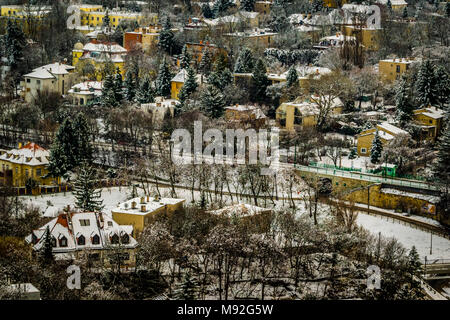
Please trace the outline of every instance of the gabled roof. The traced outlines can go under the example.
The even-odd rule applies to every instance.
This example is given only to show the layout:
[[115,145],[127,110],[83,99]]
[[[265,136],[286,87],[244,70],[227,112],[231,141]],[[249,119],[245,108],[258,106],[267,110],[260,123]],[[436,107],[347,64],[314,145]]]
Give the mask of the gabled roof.
[[42,165],[46,165],[50,162],[48,160],[50,155],[47,150],[34,143],[28,143],[18,149],[13,149],[8,151],[0,156],[0,160],[2,160],[13,163],[20,164],[26,164],[32,166]]

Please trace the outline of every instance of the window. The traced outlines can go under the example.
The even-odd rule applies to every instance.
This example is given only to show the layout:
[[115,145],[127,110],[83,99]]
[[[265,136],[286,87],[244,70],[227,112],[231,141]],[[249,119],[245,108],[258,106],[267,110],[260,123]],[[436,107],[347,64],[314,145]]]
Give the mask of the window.
[[82,98],[80,98],[80,105],[84,105],[84,99]]
[[28,83],[32,82],[31,81],[30,78],[27,78],[26,81]]
[[114,234],[111,238],[111,243],[114,244],[119,244],[119,236],[116,234]]
[[56,238],[52,237],[51,241],[52,247],[56,247],[57,245],[57,243]]
[[367,151],[367,149],[365,148],[361,148],[361,153],[364,153],[364,155]]
[[129,235],[125,233],[124,233],[121,238],[121,242],[124,244],[128,244],[130,240],[129,237]]
[[80,245],[85,245],[85,237],[82,235],[78,237],[77,240],[77,244]]
[[36,169],[36,176],[39,177],[42,175],[42,172],[40,168],[38,169]]
[[429,123],[432,124],[432,120],[429,120]]
[[115,22],[115,18],[113,18],[113,22]]
[[29,176],[29,172],[27,168],[25,171],[25,176],[28,177]]
[[83,226],[89,226],[90,224],[90,220],[88,219],[80,219],[80,225]]
[[396,67],[396,72],[399,73],[400,73],[400,67],[398,64]]
[[108,227],[112,227],[113,225],[112,221],[108,221]]
[[93,236],[92,239],[92,244],[98,245],[99,243],[100,245],[100,238],[97,234]]
[[62,247],[67,247],[67,238],[64,236],[60,238],[59,241],[59,246]]
[[99,21],[99,17],[97,17],[97,21]]
[[36,84],[39,85],[40,85],[40,80],[36,80]]

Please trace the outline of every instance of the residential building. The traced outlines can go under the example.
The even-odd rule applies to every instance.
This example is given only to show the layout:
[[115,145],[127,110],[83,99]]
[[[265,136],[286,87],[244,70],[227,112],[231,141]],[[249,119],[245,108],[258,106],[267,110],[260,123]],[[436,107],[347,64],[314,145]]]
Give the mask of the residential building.
[[163,97],[155,97],[155,102],[145,104],[141,104],[141,108],[152,114],[152,123],[161,123],[165,119],[169,117],[174,118],[175,107],[181,103],[175,99],[166,99]]
[[[171,83],[171,99],[177,99],[178,101],[178,95],[180,91],[183,86],[185,81],[187,78],[187,72],[185,69],[181,69],[176,76],[172,78]],[[203,83],[203,75],[198,74],[196,77],[197,84],[200,85]]]
[[81,61],[87,61],[93,64],[97,72],[97,80],[99,81],[103,80],[101,73],[106,63],[112,62],[115,69],[118,67],[123,77],[125,73],[124,62],[125,55],[127,54],[127,50],[115,42],[111,42],[95,40],[92,40],[84,45],[81,43],[76,43],[72,52],[72,65],[75,66]]
[[[299,102],[289,102],[283,103],[276,109],[276,121],[278,126],[283,129],[290,131],[294,130],[299,127],[311,127],[317,125],[320,113],[320,110],[316,102],[319,100],[319,97],[313,96],[308,100]],[[331,103],[330,110],[331,115],[341,114],[343,109],[343,104],[340,98],[334,98]]]
[[134,198],[120,204],[115,208],[111,210],[112,218],[120,225],[133,225],[133,235],[136,236],[140,234],[144,229],[147,226],[153,222],[156,215],[165,214],[171,214],[179,212],[183,207],[185,199],[165,198],[159,198],[158,196],[152,197],[150,195]]
[[416,60],[409,58],[394,58],[390,59],[379,60],[378,69],[379,75],[382,80],[386,82],[393,82],[396,80],[400,79],[402,75],[410,69],[413,64],[418,62]]
[[34,251],[41,251],[45,242],[47,226],[50,232],[53,251],[55,259],[64,260],[73,260],[83,258],[87,258],[92,264],[106,266],[117,265],[117,260],[121,259],[121,266],[127,268],[135,266],[135,253],[138,243],[132,236],[132,226],[121,226],[108,215],[101,212],[80,212],[72,211],[68,208],[63,212],[49,222],[38,229],[34,230],[25,239],[28,243],[32,244]]
[[140,48],[146,52],[150,52],[151,48],[156,46],[159,40],[159,34],[162,29],[158,26],[151,26],[149,27],[139,28],[133,31],[125,32],[124,37],[123,44],[125,49],[128,50],[136,49]]
[[237,105],[225,107],[225,119],[230,122],[236,122],[242,124],[247,124],[253,127],[258,128],[262,126],[266,123],[267,118],[261,109],[258,107],[250,105],[243,105],[235,104]]
[[256,1],[254,6],[254,10],[259,13],[262,14],[267,15],[271,13],[272,0],[267,0],[265,1]]
[[57,93],[61,95],[66,94],[73,80],[74,71],[75,67],[62,63],[56,63],[45,65],[35,69],[30,73],[23,75],[24,80],[21,82],[22,92],[22,97],[28,102],[32,102],[39,97],[40,94],[51,93]]
[[61,181],[60,177],[47,177],[48,173],[47,167],[49,163],[50,152],[34,143],[30,142],[24,145],[23,146],[20,142],[18,148],[3,152],[0,156],[1,176],[3,184],[21,188],[25,187],[30,188],[44,188],[47,186],[52,186],[59,185]]
[[434,141],[438,137],[443,126],[444,119],[445,115],[445,111],[436,107],[428,107],[419,109],[413,111],[414,113],[413,118],[415,122],[419,124],[421,128],[421,140],[430,140]]
[[[390,0],[392,9],[395,11],[401,11],[405,8],[407,7],[408,3],[404,0]],[[387,6],[388,0],[377,0],[376,2],[379,4],[381,4]]]
[[377,125],[373,128],[369,129],[363,131],[357,135],[357,152],[359,156],[370,156],[370,151],[372,144],[374,138],[377,131],[381,141],[383,145],[387,144],[397,137],[401,135],[409,135],[409,133],[387,122],[382,123]]
[[254,29],[242,32],[236,32],[223,34],[226,36],[240,39],[244,43],[250,45],[262,46],[266,48],[270,47],[273,42],[273,38],[278,35],[277,33],[269,31],[265,29],[254,28]]
[[96,81],[86,81],[74,85],[67,93],[72,97],[72,104],[81,106],[89,104],[89,102],[98,97],[102,95],[102,82]]
[[205,53],[208,49],[213,59],[213,61],[220,54],[227,55],[227,51],[225,49],[221,48],[214,44],[212,44],[208,41],[204,41],[200,40],[198,43],[192,42],[187,42],[186,44],[188,51],[191,55],[194,62],[198,64],[201,62],[204,53]]
[[345,0],[324,0],[324,6],[328,7],[329,8],[338,8],[343,5],[347,3],[349,1]]
[[[80,5],[80,15],[81,25],[88,25],[92,27],[101,26],[103,25],[103,21],[107,12],[110,20],[110,26],[114,28],[118,26],[121,21],[131,21],[133,20],[140,24],[143,22],[144,18],[143,14],[139,12],[134,12],[120,11],[119,9],[105,10],[102,6],[96,5]],[[157,21],[157,16],[158,15],[154,14],[150,17],[153,21]]]

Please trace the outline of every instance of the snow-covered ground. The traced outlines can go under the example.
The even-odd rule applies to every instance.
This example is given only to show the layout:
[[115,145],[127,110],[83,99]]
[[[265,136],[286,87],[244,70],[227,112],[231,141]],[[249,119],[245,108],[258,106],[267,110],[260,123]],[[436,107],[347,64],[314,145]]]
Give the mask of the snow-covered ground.
[[[450,240],[434,235],[433,236],[433,254],[429,255],[430,249],[430,242],[431,234],[427,232],[394,221],[390,218],[368,215],[363,213],[359,213],[357,223],[376,235],[379,231],[384,237],[395,237],[409,250],[414,244],[423,260],[426,255],[428,259],[450,259]],[[21,197],[25,203],[40,207],[44,216],[53,217],[67,205],[74,207],[75,202],[75,198],[71,192],[67,192],[66,195],[62,193],[38,196],[27,196]],[[105,213],[108,213],[121,202],[125,201],[130,197],[131,191],[131,187],[114,187],[112,188],[104,188],[101,193],[103,201]],[[177,197],[186,199],[186,203],[190,203],[192,199],[190,190],[181,189],[177,189]],[[297,209],[297,215],[309,214],[303,202],[296,201]],[[439,223],[428,218],[413,216],[418,220],[438,225]],[[288,205],[288,201],[276,201],[275,208],[279,209]],[[169,188],[160,188],[163,197],[170,197]],[[266,205],[263,200],[259,200],[259,206],[263,206],[272,207],[271,201],[267,200]],[[232,203],[231,198],[227,196],[224,205]],[[194,194],[197,202],[200,198],[199,192],[195,191]],[[319,203],[319,212],[320,208],[327,209],[325,205]],[[252,200],[242,201],[253,205]],[[142,189],[138,189],[138,194],[143,195]],[[237,203],[235,195],[232,202]],[[392,214],[394,210],[386,210]],[[154,188],[151,193],[155,192]]]
[[[365,172],[373,166],[370,161],[370,157],[358,157],[354,159],[349,159],[348,156],[342,156],[341,160],[337,162],[338,166],[340,165],[342,167],[360,169],[364,172]],[[327,156],[323,156],[321,161],[318,162],[321,163],[330,165],[334,165],[334,164],[331,158]]]
[[436,235],[432,235],[432,254],[430,254],[431,233],[416,229],[408,225],[404,225],[397,222],[394,222],[390,219],[378,216],[372,216],[360,212],[357,219],[357,223],[376,235],[380,232],[384,237],[395,237],[406,249],[411,249],[414,244],[421,258],[434,259],[450,259],[450,240],[441,237]]

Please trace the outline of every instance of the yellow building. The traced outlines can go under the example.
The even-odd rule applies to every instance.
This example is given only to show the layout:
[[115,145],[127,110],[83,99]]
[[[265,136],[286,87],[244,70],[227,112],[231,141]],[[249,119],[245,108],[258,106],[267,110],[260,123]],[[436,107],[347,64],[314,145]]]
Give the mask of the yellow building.
[[80,106],[88,104],[89,102],[97,97],[101,96],[102,92],[102,82],[94,81],[87,81],[76,84],[67,92],[72,99],[72,103],[75,105],[80,105]]
[[233,38],[237,38],[241,40],[248,45],[261,46],[265,48],[270,47],[273,42],[273,38],[278,34],[273,32],[262,29],[255,28],[255,29],[243,32],[226,33],[225,36]]
[[32,187],[48,186],[52,185],[55,186],[60,184],[60,177],[45,177],[48,173],[47,167],[49,163],[50,154],[47,150],[34,143],[28,143],[24,146],[20,143],[18,148],[3,152],[0,156],[0,162],[2,177],[2,181],[4,185],[10,185],[16,187]]
[[376,127],[362,131],[361,133],[357,135],[357,152],[359,156],[370,156],[370,151],[374,137],[377,130],[382,144],[384,145],[388,143],[400,135],[409,135],[409,133],[393,125],[386,122],[377,125]]
[[144,21],[144,17],[142,13],[134,12],[128,12],[112,10],[110,11],[104,10],[102,6],[96,5],[80,5],[80,17],[81,25],[87,25],[93,27],[98,26],[102,26],[104,18],[108,14],[110,21],[110,27],[117,27],[121,21],[126,20],[130,21],[135,20],[140,24]]
[[[178,95],[185,82],[187,78],[187,70],[183,69],[179,71],[179,72],[171,81],[171,99],[177,99],[178,101]],[[203,81],[203,75],[198,74],[197,76],[196,74],[196,81],[199,86],[202,85]]]
[[[324,0],[324,6],[328,7],[329,8],[338,8],[344,4],[345,4],[349,1],[345,0]],[[312,0],[311,1],[312,3]]]
[[[401,11],[405,8],[407,7],[408,3],[404,0],[390,0],[392,9],[397,12]],[[387,4],[388,0],[377,0],[376,2],[385,6],[387,6]]]
[[52,248],[52,252],[57,260],[65,260],[86,259],[91,265],[117,268],[120,260],[120,267],[125,269],[134,267],[136,262],[136,249],[138,245],[137,241],[132,237],[132,226],[121,226],[109,216],[100,212],[72,212],[69,208],[52,220],[38,229],[31,231],[33,232],[24,239],[32,245],[35,251],[39,251],[43,248],[46,237],[47,227],[50,232]]
[[414,110],[414,114],[413,118],[421,127],[422,132],[421,133],[421,140],[430,140],[434,141],[438,137],[441,130],[443,126],[443,123],[445,112],[441,109],[434,107],[426,107],[428,108],[423,108],[416,110]]
[[97,75],[97,80],[99,81],[103,80],[101,72],[107,63],[112,63],[115,71],[118,67],[123,78],[124,77],[125,71],[124,65],[125,63],[124,58],[127,53],[126,49],[114,42],[102,42],[94,39],[84,45],[80,43],[76,43],[72,52],[72,65],[76,67],[79,61],[89,61],[94,65]]
[[408,58],[395,58],[391,59],[379,60],[378,70],[380,78],[384,81],[389,82],[393,82],[396,80],[400,79],[402,75],[409,70],[413,63],[417,62],[413,60]]
[[148,196],[137,197],[120,204],[118,207],[111,210],[113,220],[117,222],[120,225],[133,225],[133,236],[138,236],[144,229],[147,226],[153,222],[156,215],[163,214],[171,214],[179,212],[183,207],[185,200],[183,199],[167,198],[152,197],[147,195]]
[[124,34],[123,43],[124,49],[131,50],[135,48],[138,43],[145,52],[149,52],[151,48],[156,46],[158,42],[161,28],[157,26],[153,27],[149,27],[139,28],[133,31],[127,32]]
[[266,0],[268,1],[256,1],[254,5],[254,10],[259,13],[262,14],[266,15],[270,14],[271,10],[272,1],[270,0]]
[[360,28],[356,26],[350,25],[344,25],[342,29],[343,34],[348,37],[354,37],[359,40],[359,42],[363,45],[365,50],[372,51],[377,51],[380,45],[381,29],[364,27]]
[[40,94],[51,93],[57,93],[61,95],[66,94],[72,83],[74,75],[74,67],[63,63],[55,63],[47,65],[35,69],[30,73],[23,75],[24,79],[21,83],[22,91],[22,97],[28,102],[32,102],[36,99],[38,99]]
[[[318,105],[314,102],[317,97],[311,97],[310,101],[296,102],[289,102],[283,103],[276,109],[276,123],[281,128],[290,131],[295,130],[301,127],[311,127],[317,125],[320,112]],[[330,110],[331,114],[334,115],[341,114],[343,109],[343,103],[339,98],[335,98],[332,102]]]

